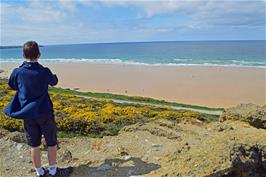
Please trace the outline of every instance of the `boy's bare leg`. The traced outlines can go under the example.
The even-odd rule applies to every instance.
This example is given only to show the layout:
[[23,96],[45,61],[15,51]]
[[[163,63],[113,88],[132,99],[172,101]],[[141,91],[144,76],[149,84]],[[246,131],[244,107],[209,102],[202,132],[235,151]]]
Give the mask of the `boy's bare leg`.
[[31,153],[33,164],[35,168],[40,168],[41,166],[40,150],[40,147],[34,147],[32,148],[31,149]]
[[73,167],[62,168],[58,168],[56,163],[57,149],[57,145],[53,146],[48,146],[48,154],[49,168],[48,168],[50,176],[51,175],[56,175],[57,173],[57,176],[69,176],[73,171]]
[[53,146],[48,146],[48,161],[50,166],[53,165],[57,164],[56,163],[57,149],[57,145]]

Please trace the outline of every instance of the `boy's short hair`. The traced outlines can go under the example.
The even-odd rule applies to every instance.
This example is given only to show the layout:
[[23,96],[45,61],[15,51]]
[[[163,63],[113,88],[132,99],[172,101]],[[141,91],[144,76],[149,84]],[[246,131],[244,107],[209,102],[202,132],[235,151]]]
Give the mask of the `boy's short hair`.
[[40,55],[39,47],[37,43],[38,42],[33,41],[30,41],[26,42],[23,46],[23,54],[25,58],[32,60],[37,59]]

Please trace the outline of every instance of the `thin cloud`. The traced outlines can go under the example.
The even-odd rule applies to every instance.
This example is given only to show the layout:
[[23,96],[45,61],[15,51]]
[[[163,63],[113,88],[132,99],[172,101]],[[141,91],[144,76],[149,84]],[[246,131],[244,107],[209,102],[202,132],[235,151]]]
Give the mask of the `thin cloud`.
[[120,0],[97,1],[81,0],[64,0],[46,1],[34,0],[17,3],[5,0],[2,0],[0,4],[1,26],[1,45],[22,43],[26,40],[35,39],[39,41],[43,44],[70,43],[101,42],[128,41],[163,40],[187,40],[230,39],[244,39],[243,36],[248,39],[265,39],[265,1],[229,1],[225,0],[185,1],[158,1],[148,0],[144,1]]
[[1,3],[1,18],[9,18],[9,16],[17,17],[18,18],[26,22],[30,22],[39,23],[48,22],[52,20],[56,22],[58,22],[64,20],[67,15],[64,11],[60,10],[50,2],[49,4],[49,1],[45,2],[37,1],[38,0],[34,0],[27,3],[24,5],[17,5],[11,4]]
[[76,2],[74,1],[60,0],[59,1],[59,3],[62,8],[65,8],[73,12],[77,11]]
[[265,1],[260,1],[256,0],[252,1],[245,1],[239,0],[231,1],[227,0],[221,1],[216,0],[180,1],[169,0],[161,1],[145,0],[147,1],[133,1],[127,0],[121,1],[117,0],[103,1],[105,0],[99,2],[101,2],[103,6],[122,6],[126,7],[133,6],[142,10],[144,13],[142,17],[145,18],[154,18],[152,17],[166,14],[171,15],[177,14],[181,14],[189,16],[196,20],[200,20],[207,24],[212,25],[218,24],[219,25],[249,25],[265,25]]

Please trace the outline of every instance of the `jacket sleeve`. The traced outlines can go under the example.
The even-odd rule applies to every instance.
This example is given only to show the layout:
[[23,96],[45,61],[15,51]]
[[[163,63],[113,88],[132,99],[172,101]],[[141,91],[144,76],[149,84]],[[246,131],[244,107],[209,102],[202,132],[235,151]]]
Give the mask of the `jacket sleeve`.
[[18,89],[17,78],[17,74],[16,70],[13,70],[13,71],[10,76],[8,81],[8,85],[14,90],[17,90]]
[[58,79],[56,75],[52,73],[50,69],[48,68],[47,67],[48,77],[48,84],[52,86],[54,86],[58,83]]

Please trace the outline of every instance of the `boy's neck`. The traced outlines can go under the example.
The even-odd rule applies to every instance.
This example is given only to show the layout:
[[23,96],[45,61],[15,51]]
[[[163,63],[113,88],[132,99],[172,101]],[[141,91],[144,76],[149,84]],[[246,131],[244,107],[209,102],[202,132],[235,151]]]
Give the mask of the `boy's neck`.
[[25,60],[25,62],[31,63],[35,63],[39,61],[37,60]]

